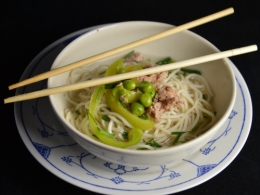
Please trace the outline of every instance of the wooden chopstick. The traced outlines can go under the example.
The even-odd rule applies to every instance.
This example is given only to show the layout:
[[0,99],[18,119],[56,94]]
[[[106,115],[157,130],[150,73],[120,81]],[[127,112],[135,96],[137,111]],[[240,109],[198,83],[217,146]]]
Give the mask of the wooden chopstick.
[[82,82],[58,87],[46,89],[29,93],[8,98],[4,99],[4,104],[8,103],[26,100],[37,98],[54,94],[85,88],[100,85],[114,82],[123,80],[140,76],[147,75],[159,72],[168,71],[170,70],[184,67],[211,61],[224,58],[238,55],[258,50],[256,45],[252,45],[250,46],[244,47],[230,50],[218,53],[208,55],[187,60],[166,65],[154,67],[136,71],[126,73],[108,77],[105,77],[98,79]]
[[119,53],[133,48],[162,38],[179,32],[185,30],[195,27],[200,25],[220,18],[231,14],[235,12],[233,8],[229,8],[213,14],[207,16],[182,25],[154,35],[148,37],[131,43],[125,45],[93,56],[73,63],[67,65],[59,68],[54,69],[49,71],[35,76],[17,83],[9,86],[9,90],[13,89],[33,83],[34,83],[53,76],[76,68],[81,66],[86,65],[91,63],[105,58]]

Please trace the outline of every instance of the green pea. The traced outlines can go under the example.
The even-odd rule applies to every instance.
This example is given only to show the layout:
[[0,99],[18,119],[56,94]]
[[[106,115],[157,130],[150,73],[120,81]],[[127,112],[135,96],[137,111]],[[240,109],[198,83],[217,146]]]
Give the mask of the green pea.
[[155,89],[150,92],[149,93],[151,97],[151,98],[155,98],[154,97],[156,93],[156,90]]
[[127,72],[127,69],[123,67],[119,69],[118,72],[119,74]]
[[137,116],[141,116],[144,112],[144,106],[142,104],[135,102],[131,104],[131,110],[132,114],[136,115]]
[[127,80],[123,82],[123,84],[124,88],[128,90],[132,90],[136,88],[136,84],[135,81],[131,80]]
[[124,88],[122,87],[124,86],[119,86],[115,87],[112,91],[112,93],[114,96],[119,98],[120,96],[124,95],[124,97],[128,99],[131,95],[130,92],[131,91],[129,91]]
[[124,88],[122,86],[118,86],[112,89],[112,93],[115,97],[119,97],[122,89]]
[[144,93],[148,93],[154,90],[154,88],[153,84],[147,81],[144,81],[140,83],[140,90]]
[[147,107],[151,106],[152,102],[152,98],[150,94],[148,93],[143,93],[140,98],[140,100],[141,104],[145,107]]
[[129,99],[131,95],[129,91],[127,90],[123,90],[120,95],[121,96],[123,96],[127,99]]

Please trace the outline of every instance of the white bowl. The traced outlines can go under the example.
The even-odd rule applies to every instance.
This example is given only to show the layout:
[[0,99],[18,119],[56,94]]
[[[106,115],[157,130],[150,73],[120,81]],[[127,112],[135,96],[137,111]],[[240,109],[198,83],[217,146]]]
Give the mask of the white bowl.
[[[75,129],[64,117],[64,109],[69,105],[63,94],[50,95],[50,101],[55,112],[61,122],[70,135],[84,148],[93,154],[107,161],[127,166],[151,166],[168,164],[177,162],[196,152],[208,142],[212,138],[227,119],[233,107],[235,99],[236,91],[235,78],[230,63],[225,59],[215,61],[193,66],[193,68],[202,71],[203,76],[206,78],[215,95],[213,105],[217,113],[215,124],[209,130],[199,137],[181,145],[176,146],[166,149],[150,151],[134,150],[130,150],[117,148],[98,142]],[[135,21],[133,22],[124,22],[105,26],[84,34],[69,44],[58,56],[52,65],[52,69],[63,66],[68,64],[134,41],[166,30],[173,27],[167,24],[152,22]],[[217,48],[205,39],[189,31],[185,31],[135,48],[133,48],[137,51],[142,53],[146,56],[150,57],[155,61],[167,56],[172,56],[176,61],[180,61],[218,52]],[[69,73],[68,72],[49,78],[48,83],[48,88],[65,85]],[[103,60],[107,65],[120,57],[124,54],[118,54]]]

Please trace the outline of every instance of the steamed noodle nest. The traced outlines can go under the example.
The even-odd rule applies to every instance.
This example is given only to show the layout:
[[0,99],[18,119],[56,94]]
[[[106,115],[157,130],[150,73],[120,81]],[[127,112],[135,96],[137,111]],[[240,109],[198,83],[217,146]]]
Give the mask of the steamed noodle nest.
[[[140,143],[127,148],[129,149],[149,149],[151,150],[171,147],[174,145],[184,143],[195,138],[205,132],[212,124],[215,119],[214,109],[211,104],[213,94],[208,84],[203,75],[192,73],[187,74],[179,69],[169,72],[168,76],[161,85],[171,86],[178,94],[182,102],[179,106],[173,108],[171,111],[163,113],[158,123],[156,123],[152,130],[144,131],[144,133]],[[96,87],[91,87],[80,90],[68,92],[65,96],[71,106],[65,110],[65,118],[79,131],[97,140],[93,135],[89,123],[88,117],[86,111],[89,108],[91,96]],[[97,109],[98,116],[96,119],[100,127],[101,128],[114,135],[120,141],[125,141],[124,134],[133,128],[122,116],[117,113],[111,111],[106,102],[105,96],[104,95]],[[70,76],[68,78],[68,84],[99,78],[104,76],[104,72],[108,67],[108,65],[97,65],[78,68],[70,72]],[[157,148],[146,143],[152,140],[158,143]],[[110,120],[105,122],[102,118],[105,114]],[[146,60],[140,63],[146,64],[150,64],[152,63]],[[175,134],[171,132],[182,132],[179,137]],[[128,65],[136,62],[127,62],[124,64]],[[176,139],[178,137],[178,143]]]

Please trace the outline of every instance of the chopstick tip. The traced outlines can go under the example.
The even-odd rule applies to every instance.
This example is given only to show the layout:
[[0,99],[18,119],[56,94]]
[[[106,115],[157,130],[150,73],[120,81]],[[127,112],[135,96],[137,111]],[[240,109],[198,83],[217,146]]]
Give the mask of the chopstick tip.
[[231,8],[228,8],[224,10],[222,10],[228,12],[228,14],[233,14],[235,11],[233,7],[229,7]]
[[15,88],[13,85],[11,85],[7,87],[9,88],[7,89],[11,90]]
[[8,103],[6,99],[4,99],[4,104],[7,104]]

